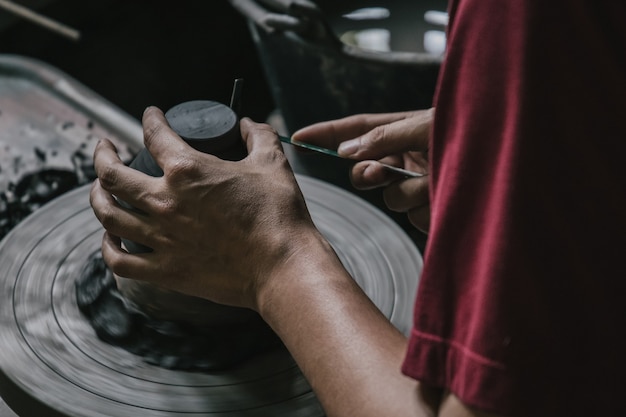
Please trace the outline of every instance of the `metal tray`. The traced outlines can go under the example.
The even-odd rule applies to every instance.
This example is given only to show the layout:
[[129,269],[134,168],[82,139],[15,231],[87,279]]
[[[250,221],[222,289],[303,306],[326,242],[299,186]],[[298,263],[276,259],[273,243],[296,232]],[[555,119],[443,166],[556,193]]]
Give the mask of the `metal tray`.
[[92,156],[98,138],[107,137],[117,145],[122,159],[129,162],[142,145],[141,125],[137,121],[69,76],[50,66],[30,58],[8,55],[0,55],[0,239],[19,221],[42,204],[66,191],[89,182],[94,178]]
[[[7,200],[18,198],[17,191],[30,176],[43,172],[68,173],[76,176],[77,186],[89,182],[92,177],[92,157],[95,146],[99,138],[107,137],[115,143],[123,160],[128,162],[143,147],[141,125],[137,120],[66,74],[38,60],[21,56],[0,54],[0,194],[4,200],[0,204],[7,204]],[[5,404],[0,398],[0,417],[16,417]]]

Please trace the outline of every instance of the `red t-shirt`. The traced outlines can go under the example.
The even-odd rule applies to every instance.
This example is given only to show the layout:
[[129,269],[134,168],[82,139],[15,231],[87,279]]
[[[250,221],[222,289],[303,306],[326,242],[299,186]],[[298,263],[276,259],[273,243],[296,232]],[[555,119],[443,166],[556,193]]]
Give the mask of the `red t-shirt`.
[[441,72],[431,150],[431,229],[415,309],[414,324],[403,372],[427,384],[447,388],[468,405],[486,411],[516,416],[626,416],[626,97],[626,2],[622,0],[515,1],[495,0],[451,0],[447,58]]

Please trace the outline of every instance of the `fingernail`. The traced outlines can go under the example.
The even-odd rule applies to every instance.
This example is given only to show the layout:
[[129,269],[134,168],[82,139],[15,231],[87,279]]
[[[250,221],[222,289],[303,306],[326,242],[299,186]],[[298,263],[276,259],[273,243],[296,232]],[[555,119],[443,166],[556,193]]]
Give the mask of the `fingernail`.
[[145,113],[153,106],[150,106],[146,107],[143,113],[145,116]]
[[338,148],[338,154],[341,156],[349,156],[354,154],[359,150],[360,144],[360,140],[358,139],[353,139],[341,143]]

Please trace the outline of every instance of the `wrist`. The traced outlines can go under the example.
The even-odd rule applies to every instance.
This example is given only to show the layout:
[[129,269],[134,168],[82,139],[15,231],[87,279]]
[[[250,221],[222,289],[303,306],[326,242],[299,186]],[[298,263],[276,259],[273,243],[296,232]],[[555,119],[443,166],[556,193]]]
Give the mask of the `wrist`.
[[277,325],[276,321],[292,307],[303,301],[303,297],[317,293],[319,288],[334,286],[341,282],[349,282],[351,286],[355,284],[345,269],[331,246],[316,229],[314,232],[299,236],[300,241],[295,247],[281,262],[277,263],[270,274],[257,289],[256,293],[257,309],[260,315],[273,327]]

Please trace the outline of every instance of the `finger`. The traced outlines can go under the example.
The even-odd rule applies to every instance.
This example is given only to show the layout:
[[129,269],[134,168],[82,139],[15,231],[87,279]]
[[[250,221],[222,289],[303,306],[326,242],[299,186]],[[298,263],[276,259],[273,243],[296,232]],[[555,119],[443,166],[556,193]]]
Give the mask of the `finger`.
[[350,173],[351,182],[354,187],[361,190],[367,190],[386,186],[393,182],[405,178],[400,174],[391,172],[383,167],[381,164],[376,161],[361,161],[354,165]]
[[[157,163],[166,174],[175,169],[179,169],[181,165],[186,165],[189,160],[189,153],[197,152],[190,146],[175,132],[170,127],[162,111],[156,107],[148,107],[144,113],[142,120],[144,136],[144,143],[147,149]],[[203,154],[208,158],[215,158],[216,164],[219,159],[207,154]]]
[[428,174],[429,170],[429,163],[427,153],[423,152],[411,152],[406,152],[394,158],[394,162],[388,162],[383,159],[382,162],[393,164],[391,165],[402,167],[407,170],[416,172],[422,174]]
[[371,159],[379,159],[387,155],[401,153],[411,151],[428,151],[431,123],[431,119],[426,111],[417,116],[406,119],[402,119],[388,124],[379,125],[361,136],[342,143],[337,150],[340,156],[358,160]]
[[267,158],[273,158],[277,155],[283,154],[282,147],[275,130],[270,125],[257,123],[248,118],[242,118],[240,122],[241,135],[246,145],[250,159]]
[[90,203],[96,217],[105,229],[112,234],[141,244],[148,247],[155,248],[159,246],[158,237],[148,231],[152,229],[149,219],[146,215],[122,207],[114,197],[100,186],[99,180],[95,180],[91,187],[90,196]]
[[126,166],[121,160],[118,155],[115,147],[107,138],[99,141],[94,152],[94,167],[101,186],[110,193],[143,211],[148,211],[150,200],[146,194],[146,190],[151,189],[156,179],[132,168]]
[[340,143],[355,138],[364,134],[382,124],[388,124],[411,116],[415,112],[400,112],[396,113],[372,114],[363,114],[350,116],[340,119],[318,123],[308,126],[297,131],[292,135],[292,140],[313,144],[330,149],[336,150]]
[[398,212],[405,212],[425,205],[429,203],[429,190],[428,177],[422,177],[418,178],[412,178],[392,183],[383,192],[384,201],[390,210]]
[[356,163],[351,171],[351,179],[352,183],[355,188],[364,190],[386,186],[392,183],[406,178],[406,175],[390,170],[380,163],[390,166],[399,167],[403,167],[406,163],[401,156],[395,155],[391,155],[376,161],[363,161]]
[[428,233],[430,224],[430,204],[409,210],[407,213],[408,218],[410,223],[419,230],[425,233]]
[[143,280],[147,280],[147,278],[156,276],[156,268],[153,260],[154,256],[150,253],[138,254],[130,254],[121,248],[121,239],[105,231],[103,238],[101,250],[104,261],[111,271],[122,277]]

